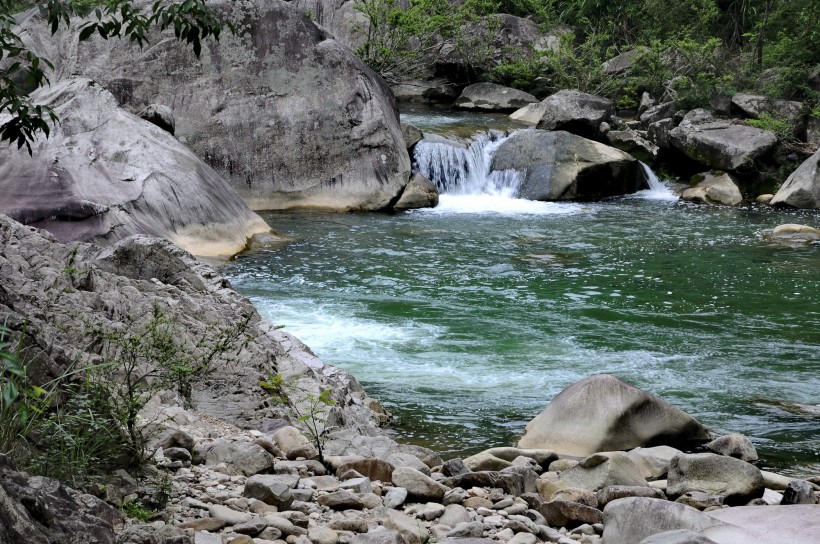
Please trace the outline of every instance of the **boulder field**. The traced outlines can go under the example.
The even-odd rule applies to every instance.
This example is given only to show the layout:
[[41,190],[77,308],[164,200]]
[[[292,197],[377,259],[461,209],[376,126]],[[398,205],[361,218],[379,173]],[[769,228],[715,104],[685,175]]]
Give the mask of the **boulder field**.
[[[184,343],[218,331],[228,323],[247,323],[235,336],[240,348],[230,359],[217,361],[211,374],[194,382],[190,404],[173,391],[161,391],[141,412],[153,461],[140,481],[119,470],[93,496],[17,470],[6,457],[0,457],[0,541],[147,544],[405,544],[577,543],[708,544],[819,542],[818,478],[802,480],[764,472],[748,461],[757,457],[751,442],[734,434],[704,444],[710,453],[689,453],[658,442],[712,438],[698,422],[647,393],[609,376],[594,376],[567,388],[544,410],[557,432],[573,420],[581,431],[555,441],[493,448],[464,459],[444,459],[431,449],[397,444],[377,428],[389,417],[349,374],[320,362],[303,344],[265,321],[218,273],[169,242],[140,235],[128,237],[104,249],[85,243],[62,244],[49,234],[0,215],[0,318],[35,356],[29,368],[33,378],[45,381],[76,362],[97,361],[100,355],[88,340],[94,329],[136,328],[158,307],[174,326],[177,338]],[[270,403],[259,381],[274,372],[297,382],[302,396],[329,388],[336,403],[322,419],[327,432],[322,462],[315,441],[287,420],[288,412]],[[165,502],[146,523],[125,517],[115,506],[134,499],[150,505],[161,489]],[[582,399],[601,422],[572,408]],[[528,435],[543,424],[543,413],[528,427]]]

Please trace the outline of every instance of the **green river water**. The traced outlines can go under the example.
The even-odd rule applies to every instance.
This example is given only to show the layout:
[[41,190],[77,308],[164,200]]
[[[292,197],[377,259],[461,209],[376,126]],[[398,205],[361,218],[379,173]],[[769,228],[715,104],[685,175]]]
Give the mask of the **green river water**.
[[593,373],[611,373],[678,406],[718,433],[740,432],[752,438],[767,467],[797,474],[820,473],[820,416],[793,408],[793,404],[820,404],[820,245],[791,247],[767,241],[765,234],[782,222],[820,225],[818,213],[749,208],[708,208],[665,200],[625,198],[590,204],[535,203],[493,195],[443,195],[440,208],[396,214],[263,213],[272,229],[299,239],[284,249],[243,254],[225,270],[233,285],[252,300],[261,313],[304,341],[325,361],[348,370],[399,419],[393,431],[397,440],[430,446],[453,457],[515,442],[525,426],[561,389]]

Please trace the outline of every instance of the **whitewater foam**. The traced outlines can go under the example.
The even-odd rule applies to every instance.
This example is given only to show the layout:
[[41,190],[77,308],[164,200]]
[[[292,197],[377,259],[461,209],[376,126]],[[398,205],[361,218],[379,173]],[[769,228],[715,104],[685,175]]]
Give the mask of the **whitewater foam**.
[[649,166],[641,162],[645,178],[650,188],[639,191],[630,196],[634,198],[638,198],[646,200],[654,200],[675,202],[679,200],[679,196],[672,192],[666,184],[659,179]]

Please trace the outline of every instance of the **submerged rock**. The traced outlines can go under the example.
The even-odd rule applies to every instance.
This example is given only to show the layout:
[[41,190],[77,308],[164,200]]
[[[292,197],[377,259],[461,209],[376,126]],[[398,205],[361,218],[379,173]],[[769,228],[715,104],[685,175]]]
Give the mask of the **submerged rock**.
[[515,132],[496,151],[492,166],[492,171],[514,170],[523,174],[518,196],[533,200],[587,200],[633,193],[645,187],[645,181],[639,162],[630,155],[614,148],[562,131],[552,132],[528,129]]
[[[783,224],[774,228],[771,234],[771,238],[788,243],[801,244],[816,242],[820,241],[820,230],[807,225],[791,224]],[[791,405],[798,409],[790,411],[800,412],[800,406],[806,407],[802,411],[816,414],[820,412],[816,407],[805,405]]]
[[52,129],[50,137],[38,136],[32,147],[32,155],[8,146],[0,146],[0,211],[23,223],[46,229],[62,241],[92,241],[111,243],[133,234],[147,234],[165,238],[198,256],[227,258],[243,250],[253,235],[270,231],[268,225],[248,207],[222,177],[166,131],[119,108],[113,95],[91,80],[80,78],[60,81],[33,93],[32,101],[52,107],[62,121]]
[[708,431],[692,417],[656,397],[610,375],[595,375],[574,384],[565,389],[552,400],[544,411],[528,423],[524,436],[519,442],[519,447],[543,448],[570,455],[590,455],[597,452],[621,450],[661,443],[674,444],[708,440],[710,436]]

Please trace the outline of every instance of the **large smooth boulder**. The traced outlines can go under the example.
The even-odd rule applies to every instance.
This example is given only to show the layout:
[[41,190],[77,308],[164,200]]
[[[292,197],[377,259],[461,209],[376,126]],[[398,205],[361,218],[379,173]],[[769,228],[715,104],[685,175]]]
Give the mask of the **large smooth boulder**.
[[697,176],[700,180],[695,187],[688,188],[681,194],[681,200],[704,204],[715,205],[737,206],[742,202],[743,198],[739,189],[732,177],[726,173],[721,173],[705,172]]
[[544,130],[562,130],[585,137],[592,138],[597,136],[601,123],[607,121],[615,112],[615,104],[611,100],[574,90],[562,90],[544,99],[538,106],[531,109],[527,117],[529,119],[540,113],[536,128]]
[[758,460],[758,455],[754,446],[749,438],[740,434],[732,434],[719,437],[706,444],[706,448],[718,454],[734,457],[743,461],[752,462]]
[[721,509],[708,512],[707,515],[720,523],[704,531],[704,534],[719,544],[779,544],[788,543],[813,544],[818,542],[820,533],[820,505],[790,505],[788,506],[745,506]]
[[731,96],[731,103],[734,108],[739,111],[745,116],[757,119],[763,115],[768,115],[775,118],[789,120],[796,128],[800,123],[800,119],[803,106],[802,102],[772,98],[766,96],[743,93],[739,93]]
[[415,173],[394,206],[394,209],[399,210],[426,208],[431,208],[437,206],[439,201],[439,193],[437,187],[428,179],[419,173]]
[[670,143],[677,149],[695,161],[712,168],[733,171],[747,167],[773,150],[777,143],[777,138],[774,133],[746,125],[740,122],[713,119],[709,114],[700,110],[694,110],[685,116],[683,121],[669,133]]
[[610,375],[601,374],[589,377],[566,388],[553,399],[541,414],[528,423],[525,434],[519,442],[519,447],[550,449],[563,454],[584,456],[603,451],[625,450],[640,446],[685,444],[694,441],[704,441],[710,438],[708,430],[690,416],[655,396],[639,389]]
[[20,222],[48,230],[61,241],[91,241],[111,243],[133,234],[147,234],[167,239],[198,256],[227,258],[244,249],[253,234],[271,231],[268,225],[249,208],[221,176],[165,130],[118,107],[113,95],[91,80],[80,78],[59,81],[32,94],[32,101],[50,106],[61,119],[53,128],[49,137],[38,136],[32,146],[32,155],[7,145],[0,146],[0,211]]
[[744,504],[753,499],[763,497],[764,487],[763,477],[759,469],[750,464],[735,458],[711,453],[701,454],[680,454],[671,459],[667,482],[667,493],[670,498],[674,499],[688,492],[697,491],[725,497],[725,503],[732,505]]
[[528,93],[512,88],[492,83],[476,83],[465,88],[455,103],[456,107],[463,109],[487,111],[512,112],[530,104],[537,103],[538,99]]
[[607,504],[603,511],[603,541],[607,544],[635,544],[650,536],[672,530],[687,530],[700,533],[706,529],[722,523],[689,506],[660,499],[640,497],[630,497],[615,500]]
[[356,0],[290,0],[296,9],[307,15],[310,19],[330,32],[334,38],[353,50],[363,44],[367,38],[369,26],[369,18],[356,7]]
[[[101,40],[98,36],[78,45],[76,28],[51,36],[49,27],[34,9],[21,18],[23,40],[30,48],[55,62],[59,70],[52,78],[53,84],[64,74],[81,74],[92,78],[114,93],[124,107],[137,112],[152,102],[174,107],[176,135],[228,181],[253,210],[307,207],[352,210],[382,209],[395,199],[409,179],[410,161],[402,138],[395,101],[386,83],[348,49],[315,24],[301,10],[285,1],[243,2],[216,0],[208,3],[221,19],[234,21],[237,33],[223,32],[219,41],[205,40],[200,58],[195,57],[189,45],[173,40],[173,30],[149,34],[150,46],[139,50],[125,40]],[[152,2],[142,0],[137,5],[147,8]]]
[[798,208],[820,208],[820,148],[791,174],[776,193],[770,204]]
[[274,466],[275,458],[257,444],[246,442],[230,442],[222,439],[218,439],[211,442],[200,442],[196,447],[195,452],[197,457],[208,466],[224,463],[230,474],[250,476],[271,470]]
[[645,187],[645,182],[639,162],[630,155],[614,148],[563,131],[551,132],[527,129],[515,132],[496,151],[492,166],[493,171],[514,170],[521,173],[520,197],[532,200],[588,200],[633,193]]

